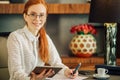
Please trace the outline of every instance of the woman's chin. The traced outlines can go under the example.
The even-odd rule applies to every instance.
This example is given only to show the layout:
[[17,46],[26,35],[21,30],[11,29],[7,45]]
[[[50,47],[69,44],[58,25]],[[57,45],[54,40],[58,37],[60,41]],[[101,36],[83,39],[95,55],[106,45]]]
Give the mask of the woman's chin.
[[38,24],[40,25],[36,24],[35,24],[33,25],[36,30],[39,30],[43,25]]
[[35,26],[35,29],[38,30],[42,27],[39,26]]

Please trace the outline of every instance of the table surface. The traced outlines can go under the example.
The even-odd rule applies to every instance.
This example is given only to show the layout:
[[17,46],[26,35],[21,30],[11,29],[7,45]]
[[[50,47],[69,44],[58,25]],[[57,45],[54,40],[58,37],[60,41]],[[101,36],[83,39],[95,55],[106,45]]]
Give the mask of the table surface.
[[[80,74],[79,74],[80,76],[86,76],[89,78],[83,80],[120,80],[120,75],[110,75],[110,77],[108,79],[97,79],[93,77],[93,74],[97,74],[94,71],[79,71]],[[109,75],[109,74],[108,74]]]

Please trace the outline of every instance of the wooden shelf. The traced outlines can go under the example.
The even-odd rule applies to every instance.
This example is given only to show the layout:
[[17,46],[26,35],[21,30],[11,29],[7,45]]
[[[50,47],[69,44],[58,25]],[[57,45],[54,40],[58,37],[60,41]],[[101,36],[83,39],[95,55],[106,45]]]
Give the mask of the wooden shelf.
[[[81,62],[82,64],[80,70],[95,70],[95,65],[98,64],[104,64],[104,58],[102,57],[94,57],[86,58],[72,57],[62,57],[62,61],[63,63],[71,68],[75,68],[77,65],[77,64]],[[120,58],[118,59],[117,60],[117,65],[120,65]]]
[[[88,14],[89,12],[90,4],[88,3],[84,4],[48,4],[48,9],[49,7],[48,12],[50,14]],[[23,12],[24,4],[0,4],[0,14],[22,14]]]
[[50,4],[48,5],[49,7],[49,12],[48,10],[49,14],[88,14],[89,12],[90,4]]

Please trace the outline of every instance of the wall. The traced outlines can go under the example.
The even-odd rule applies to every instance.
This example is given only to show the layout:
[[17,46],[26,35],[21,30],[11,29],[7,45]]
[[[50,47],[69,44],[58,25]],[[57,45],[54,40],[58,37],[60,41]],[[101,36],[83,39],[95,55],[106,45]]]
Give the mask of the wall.
[[24,23],[23,16],[22,15],[8,14],[0,14],[0,32],[10,32],[22,27],[23,27]]

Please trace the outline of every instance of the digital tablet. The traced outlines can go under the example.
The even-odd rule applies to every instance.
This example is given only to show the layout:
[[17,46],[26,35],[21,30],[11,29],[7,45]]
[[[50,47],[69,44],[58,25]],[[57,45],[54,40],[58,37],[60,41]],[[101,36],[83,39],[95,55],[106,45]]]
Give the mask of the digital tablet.
[[62,69],[62,67],[58,67],[48,66],[39,66],[41,67],[37,67],[32,71],[36,74],[39,74],[44,70],[46,69],[46,72],[50,70],[51,69],[56,73],[49,77],[52,77]]

